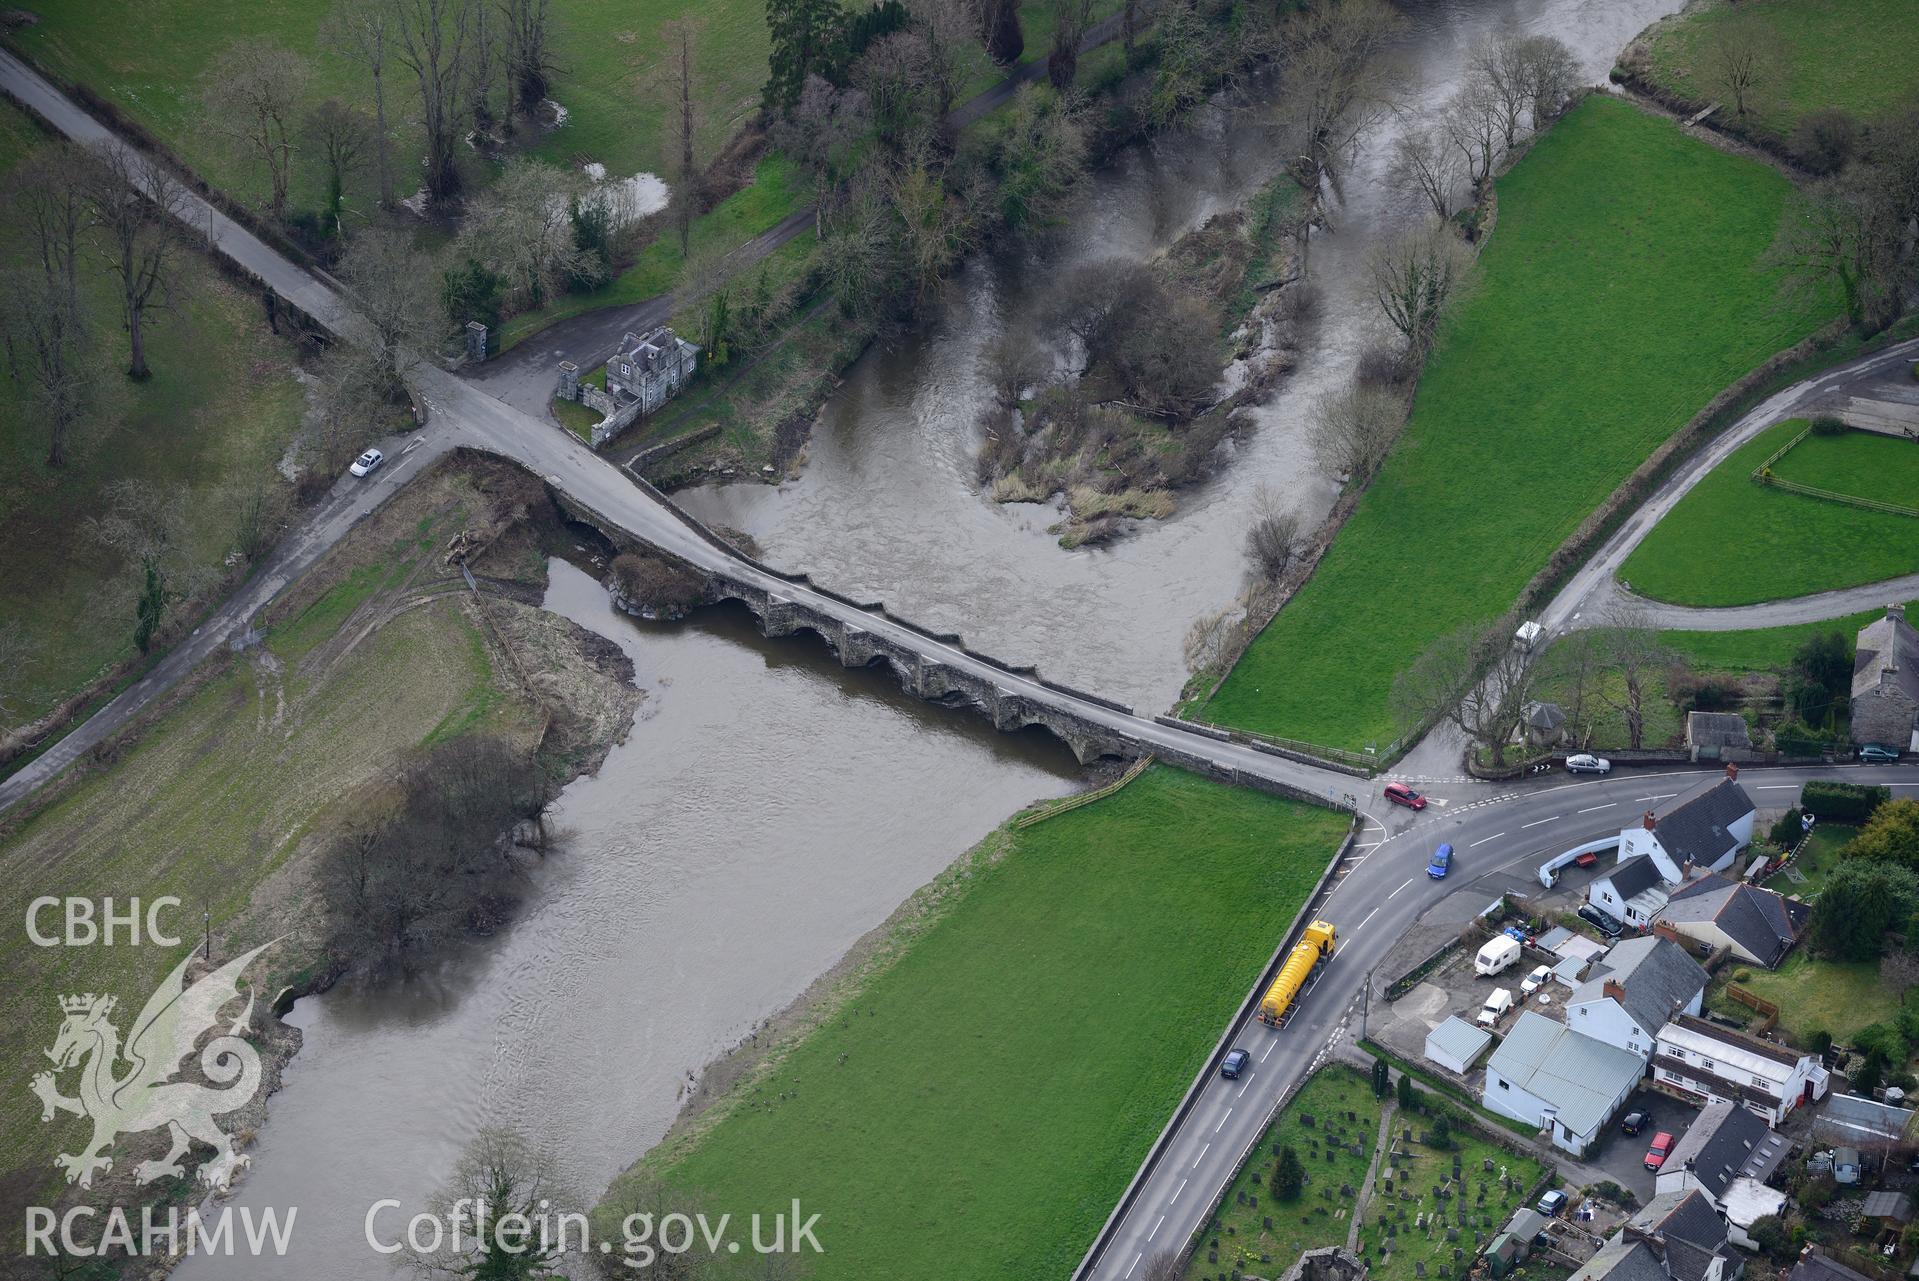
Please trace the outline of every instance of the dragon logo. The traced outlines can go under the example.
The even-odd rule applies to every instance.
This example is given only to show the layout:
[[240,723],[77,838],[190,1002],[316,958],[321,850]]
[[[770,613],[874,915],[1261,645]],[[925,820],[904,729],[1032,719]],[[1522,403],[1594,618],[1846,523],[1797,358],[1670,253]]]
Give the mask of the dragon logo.
[[[218,1024],[220,1011],[239,995],[239,977],[253,959],[280,940],[276,939],[238,957],[187,987],[183,978],[193,955],[188,954],[152,994],[131,1027],[124,1048],[111,1018],[116,998],[92,993],[59,998],[64,1019],[53,1046],[45,1052],[56,1068],[36,1074],[29,1087],[41,1099],[43,1123],[64,1112],[93,1119],[92,1140],[77,1154],[60,1154],[54,1159],[69,1181],[89,1188],[95,1171],[112,1169],[113,1159],[102,1154],[118,1135],[166,1127],[172,1147],[164,1159],[143,1161],[135,1168],[136,1183],[145,1184],[163,1176],[183,1176],[182,1159],[193,1140],[212,1146],[216,1155],[197,1172],[202,1184],[227,1189],[235,1172],[249,1161],[212,1119],[246,1105],[258,1090],[262,1075],[258,1052],[239,1035],[250,1024],[255,998],[250,989],[245,1009],[199,1051],[200,1067],[213,1086],[173,1079],[202,1036]],[[55,1075],[77,1066],[80,1072],[77,1099],[60,1094]],[[122,1075],[116,1073],[123,1058],[128,1066]]]

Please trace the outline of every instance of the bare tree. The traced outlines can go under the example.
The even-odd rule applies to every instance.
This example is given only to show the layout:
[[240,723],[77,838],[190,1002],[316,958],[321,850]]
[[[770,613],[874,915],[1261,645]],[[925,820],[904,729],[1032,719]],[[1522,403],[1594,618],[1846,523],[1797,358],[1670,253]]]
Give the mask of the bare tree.
[[1334,475],[1345,475],[1364,485],[1388,456],[1405,422],[1408,408],[1406,400],[1389,386],[1356,383],[1344,391],[1323,394],[1315,404],[1308,428],[1312,448],[1322,467]]
[[1906,224],[1882,190],[1864,180],[1865,176],[1851,173],[1820,180],[1791,200],[1768,259],[1783,271],[1782,288],[1790,295],[1815,296],[1837,286],[1850,321],[1860,332],[1870,332],[1898,311],[1901,259],[1906,243]]
[[1468,180],[1477,194],[1490,179],[1501,154],[1499,108],[1497,96],[1483,80],[1471,77],[1447,103],[1442,116],[1444,133],[1460,155]]
[[395,14],[392,0],[337,0],[325,26],[323,38],[330,44],[344,49],[367,69],[372,81],[374,110],[374,153],[380,204],[389,207],[393,204],[394,196],[390,156],[390,137],[386,113],[384,74],[390,50]]
[[419,359],[421,350],[429,350],[445,337],[449,326],[430,265],[401,231],[369,227],[353,238],[335,270],[352,294],[367,331],[362,347],[376,366],[393,379],[402,379]]
[[461,236],[462,249],[506,279],[513,302],[520,307],[537,307],[563,290],[569,281],[595,269],[575,238],[569,203],[583,195],[584,183],[577,171],[555,167],[536,160],[522,158],[509,161],[493,185],[470,201]]
[[1712,26],[1707,46],[1707,62],[1712,83],[1733,100],[1736,114],[1744,116],[1782,70],[1785,61],[1778,35],[1768,20],[1758,14],[1740,13]]
[[1300,136],[1300,163],[1308,182],[1315,185],[1323,177],[1337,177],[1361,140],[1390,110],[1397,85],[1382,54],[1405,22],[1384,0],[1310,0],[1284,24],[1281,46],[1287,50],[1284,82],[1289,86],[1282,109],[1288,121],[1297,125]]
[[396,58],[416,76],[428,149],[425,170],[426,190],[434,201],[444,201],[457,195],[461,180],[457,164],[459,98],[474,0],[392,0],[397,38]]
[[179,229],[187,198],[180,183],[162,164],[130,148],[116,145],[94,152],[89,199],[94,221],[102,233],[101,255],[120,284],[121,313],[130,340],[129,376],[137,380],[150,376],[144,344],[146,314],[166,302],[171,262],[180,242]]
[[998,65],[1007,66],[1018,61],[1024,49],[1024,37],[1021,27],[1018,0],[980,0],[980,16],[982,39],[990,58]]
[[971,0],[911,0],[908,6],[924,38],[927,51],[926,71],[937,114],[943,117],[951,108],[966,74],[965,63],[968,53],[980,45]]
[[1524,704],[1532,698],[1534,680],[1527,653],[1512,642],[1517,619],[1508,616],[1486,628],[1468,623],[1441,637],[1393,682],[1393,711],[1408,732],[1443,719],[1451,722],[1487,753],[1493,766],[1501,766]]
[[[476,0],[472,8],[470,41],[465,63],[467,114],[475,134],[481,137],[490,136],[495,119],[492,104],[493,79],[496,61],[504,62],[500,47],[504,39],[501,27],[505,14],[500,14],[501,22],[488,22],[493,9],[490,0]],[[511,115],[511,91],[509,79],[508,95],[503,106],[503,114]]]
[[1158,9],[1156,37],[1158,52],[1152,84],[1143,107],[1148,120],[1156,129],[1169,126],[1204,101],[1227,59],[1221,57],[1219,29],[1206,15],[1185,4],[1167,4]]
[[502,0],[507,23],[507,54],[508,74],[516,109],[523,115],[532,115],[549,94],[554,68],[549,39],[549,0]]
[[340,224],[347,183],[359,173],[366,152],[375,142],[375,126],[362,109],[329,97],[307,112],[303,122],[302,133],[305,148],[318,159],[324,173],[327,194],[324,214],[336,235],[343,233]]
[[196,593],[212,575],[205,567],[194,564],[189,553],[186,490],[165,489],[144,480],[122,479],[110,483],[102,492],[101,510],[85,520],[84,527],[89,537],[123,557],[138,582],[134,640],[143,654],[148,651],[164,621],[169,602]]
[[1430,349],[1446,310],[1468,281],[1475,259],[1471,250],[1442,222],[1404,235],[1373,250],[1367,259],[1371,289],[1383,316],[1405,338],[1411,351],[1421,355]]
[[933,168],[924,148],[918,148],[887,177],[890,202],[901,224],[900,245],[917,306],[923,304],[947,273],[978,244],[977,226],[960,200],[950,193],[941,174]]
[[1265,582],[1276,582],[1284,576],[1298,554],[1300,539],[1300,518],[1281,494],[1268,486],[1262,485],[1255,496],[1253,518],[1247,539],[1247,554],[1256,575]]
[[1488,91],[1495,110],[1495,117],[1505,149],[1510,150],[1517,142],[1532,96],[1523,46],[1524,38],[1514,26],[1506,25],[1483,39],[1473,50],[1468,60],[1467,75],[1478,80]]
[[67,461],[69,433],[81,420],[91,399],[92,375],[87,363],[93,336],[79,287],[78,268],[88,217],[88,156],[76,144],[60,143],[38,147],[6,177],[4,205],[11,240],[25,250],[0,276],[0,327],[4,328],[9,365],[16,379],[24,362],[34,404],[48,428],[47,466],[62,467]]
[[1072,86],[1076,77],[1079,47],[1091,22],[1095,0],[1050,0],[1055,25],[1047,65],[1048,78],[1054,89],[1063,92]]
[[353,343],[337,343],[330,346],[312,370],[311,394],[314,408],[300,442],[303,465],[320,478],[337,476],[363,449],[382,433],[380,425],[388,419],[394,405],[395,387],[391,373],[379,359]]
[[1631,605],[1614,609],[1605,618],[1597,637],[1606,664],[1618,677],[1618,690],[1608,695],[1608,701],[1624,716],[1631,749],[1643,748],[1646,711],[1655,694],[1658,676],[1672,661],[1672,653],[1663,645],[1659,633],[1643,609]]
[[1437,218],[1443,220],[1450,218],[1454,209],[1454,198],[1461,184],[1464,158],[1459,148],[1439,129],[1409,124],[1394,140],[1389,180],[1397,188],[1420,199],[1430,207]]
[[440,1222],[459,1222],[465,1230],[435,1252],[412,1251],[407,1259],[421,1275],[495,1278],[499,1281],[523,1281],[560,1275],[567,1254],[554,1228],[557,1212],[575,1203],[573,1195],[563,1187],[555,1162],[514,1131],[497,1128],[482,1129],[461,1155],[448,1182],[431,1203],[431,1211]]
[[248,37],[235,42],[213,60],[204,76],[208,125],[266,169],[270,186],[269,211],[275,219],[285,217],[299,112],[311,73],[310,65],[297,54],[262,39]]
[[661,33],[670,68],[672,103],[669,113],[669,154],[675,157],[671,209],[683,257],[688,249],[691,227],[701,208],[703,196],[701,175],[696,162],[695,51],[699,25],[697,19],[690,15],[665,24]]
[[1189,671],[1195,674],[1215,672],[1222,668],[1237,650],[1244,623],[1229,609],[1208,613],[1195,620],[1184,639],[1183,653]]
[[1556,37],[1535,35],[1522,39],[1519,56],[1524,83],[1531,98],[1530,109],[1533,128],[1537,131],[1557,115],[1572,94],[1577,84],[1578,64],[1570,49]]
[[1579,748],[1590,745],[1597,710],[1601,703],[1606,675],[1605,653],[1594,632],[1582,629],[1570,633],[1554,643],[1542,661],[1542,680],[1555,690],[1566,717],[1569,736]]

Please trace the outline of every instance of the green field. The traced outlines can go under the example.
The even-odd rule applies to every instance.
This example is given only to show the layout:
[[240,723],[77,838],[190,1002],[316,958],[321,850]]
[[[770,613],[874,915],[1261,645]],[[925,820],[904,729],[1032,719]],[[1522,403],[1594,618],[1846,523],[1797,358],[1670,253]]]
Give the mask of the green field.
[[[284,508],[290,488],[275,468],[299,429],[304,405],[293,346],[268,332],[256,295],[235,286],[194,253],[178,254],[167,308],[150,313],[146,334],[152,378],[137,384],[122,376],[129,353],[119,318],[117,284],[89,250],[83,265],[83,294],[96,338],[96,406],[70,434],[68,464],[58,469],[45,465],[49,437],[24,381],[0,379],[0,627],[25,639],[29,653],[9,679],[7,714],[0,716],[0,729],[35,719],[137,652],[133,644],[135,579],[133,565],[86,534],[83,517],[100,511],[104,487],[117,480],[143,481],[188,496],[182,536],[188,559],[203,576],[217,580],[235,543],[241,499],[259,489],[275,512]],[[41,143],[41,136],[12,106],[0,106],[0,171]]]
[[[1914,572],[1919,566],[1919,518],[1874,511],[1759,484],[1749,478],[1754,469],[1806,427],[1805,420],[1786,420],[1766,430],[1709,473],[1660,521],[1622,566],[1620,574],[1640,596],[1696,607],[1742,605],[1865,584]],[[1853,431],[1839,438],[1809,435],[1774,465],[1776,475],[1791,481],[1874,500],[1919,505],[1919,445],[1885,436]]]
[[[1877,608],[1844,617],[1820,622],[1741,631],[1663,631],[1661,642],[1683,655],[1697,671],[1741,672],[1786,669],[1796,649],[1812,636],[1832,631],[1842,632],[1850,645],[1858,630],[1883,615],[1883,609]],[[1919,613],[1919,602],[1913,602],[1908,608]]]
[[820,1219],[824,1255],[809,1259],[809,1278],[1064,1276],[1077,1262],[1343,836],[1345,817],[1157,767],[1114,795],[1019,832],[1000,832],[923,892],[885,963],[833,1006],[820,1023],[684,1138],[651,1154],[639,1170],[660,1172],[710,1213],[781,1209],[795,1196]]
[[[1790,953],[1775,971],[1748,966],[1748,977],[1738,985],[1780,1007],[1779,1026],[1794,1042],[1803,1045],[1812,1032],[1824,1030],[1843,1043],[1865,1026],[1897,1018],[1901,1000],[1895,991],[1881,982],[1877,962],[1851,962],[1811,957],[1803,946]],[[1744,1019],[1754,1017],[1751,1010],[1729,999],[1716,984],[1707,1000],[1710,1009]],[[1790,887],[1781,881],[1771,886],[1784,892]]]
[[1758,123],[1784,134],[1809,111],[1834,106],[1866,119],[1901,105],[1913,90],[1913,67],[1919,63],[1919,16],[1910,0],[1742,0],[1737,4],[1725,1],[1696,7],[1660,27],[1651,42],[1654,79],[1685,97],[1702,102],[1721,100],[1725,95],[1712,74],[1712,52],[1717,33],[1730,21],[1757,21],[1769,28],[1778,44],[1780,73],[1761,84],[1760,100],[1748,112]]
[[1487,623],[1509,607],[1550,554],[1633,469],[1727,384],[1810,331],[1833,310],[1781,308],[1774,277],[1757,266],[1774,236],[1790,185],[1774,171],[1686,137],[1673,125],[1613,99],[1592,98],[1561,120],[1499,183],[1499,223],[1481,259],[1480,287],[1460,308],[1426,367],[1406,435],[1310,580],[1252,646],[1209,704],[1214,721],[1334,746],[1386,745],[1398,731],[1388,706],[1392,681],[1438,636],[1466,622]]

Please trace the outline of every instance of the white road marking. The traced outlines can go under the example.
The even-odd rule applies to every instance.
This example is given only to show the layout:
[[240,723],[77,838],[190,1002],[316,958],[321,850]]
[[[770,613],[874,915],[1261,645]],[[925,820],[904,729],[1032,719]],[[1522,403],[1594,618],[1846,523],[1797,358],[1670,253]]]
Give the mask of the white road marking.
[[1276,1039],[1270,1041],[1266,1049],[1260,1057],[1259,1061],[1263,1063],[1278,1043]]
[[1609,803],[1577,810],[1576,814],[1584,814],[1614,807],[1617,803]]
[[1755,790],[1796,790],[1798,785],[1791,784],[1785,785],[1758,785]]
[[1210,1149],[1210,1141],[1207,1141],[1196,1158],[1191,1168],[1197,1168],[1207,1153]]
[[1448,800],[1440,798],[1429,798],[1430,803],[1437,806],[1444,807],[1449,804]]
[[1555,815],[1530,823],[1521,825],[1521,830],[1545,824],[1557,820],[1560,816]]
[[1163,1225],[1166,1216],[1162,1215],[1148,1235],[1147,1239],[1149,1242],[1153,1240],[1160,1226]]
[[1125,1274],[1125,1278],[1130,1278],[1143,1258],[1143,1252],[1137,1255]]
[[1169,1201],[1169,1205],[1176,1203],[1179,1197],[1183,1191],[1189,1180],[1183,1179],[1181,1183]]
[[1409,877],[1409,879],[1387,896],[1389,900],[1394,897],[1401,891],[1413,883],[1416,877]]
[[1254,1074],[1250,1070],[1246,1074],[1241,1086],[1235,1097],[1238,1098],[1243,1096]]
[[1222,1129],[1225,1122],[1230,1116],[1233,1109],[1229,1107],[1220,1119],[1215,1129],[1215,1135]]
[[1669,794],[1656,794],[1634,798],[1635,802],[1654,801],[1664,799],[1669,799],[1678,794],[1671,793]]
[[1507,833],[1501,832],[1474,842],[1470,844],[1468,848],[1475,848],[1478,846],[1504,837]]
[[1349,938],[1354,935],[1368,923],[1380,908],[1376,906],[1349,934]]
[[1352,847],[1354,850],[1365,851],[1369,851],[1384,843],[1384,841],[1379,841],[1366,844],[1356,845]]

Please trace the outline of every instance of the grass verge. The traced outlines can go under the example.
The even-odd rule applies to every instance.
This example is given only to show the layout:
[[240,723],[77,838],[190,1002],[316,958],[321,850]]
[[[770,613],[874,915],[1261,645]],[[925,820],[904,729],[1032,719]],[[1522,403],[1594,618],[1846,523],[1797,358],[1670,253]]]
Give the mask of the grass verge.
[[951,1278],[1066,1275],[1084,1251],[1340,841],[1344,817],[1156,766],[1116,794],[1014,834],[1003,829],[920,893],[869,973],[840,995],[815,1027],[613,1187],[608,1203],[654,1172],[713,1211],[769,1210],[798,1196],[820,1219],[825,1254],[812,1262],[812,1278],[938,1275]]
[[1499,183],[1499,227],[1481,258],[1479,287],[1460,307],[1426,368],[1407,433],[1312,577],[1252,646],[1210,702],[1211,720],[1349,749],[1393,739],[1390,684],[1439,634],[1496,617],[1589,512],[1721,387],[1818,326],[1831,307],[1780,308],[1774,276],[1760,267],[1790,189],[1785,179],[1757,162],[1722,153],[1626,103],[1595,96],[1568,113]]
[[[1919,520],[1781,490],[1749,479],[1753,470],[1807,426],[1795,418],[1772,426],[1736,451],[1691,489],[1648,534],[1621,568],[1620,575],[1639,594],[1676,604],[1712,607],[1750,604],[1866,584],[1912,572],[1919,563]],[[1774,473],[1786,480],[1870,499],[1911,505],[1919,493],[1919,449],[1908,442],[1862,431],[1835,437],[1809,435],[1774,465]]]

